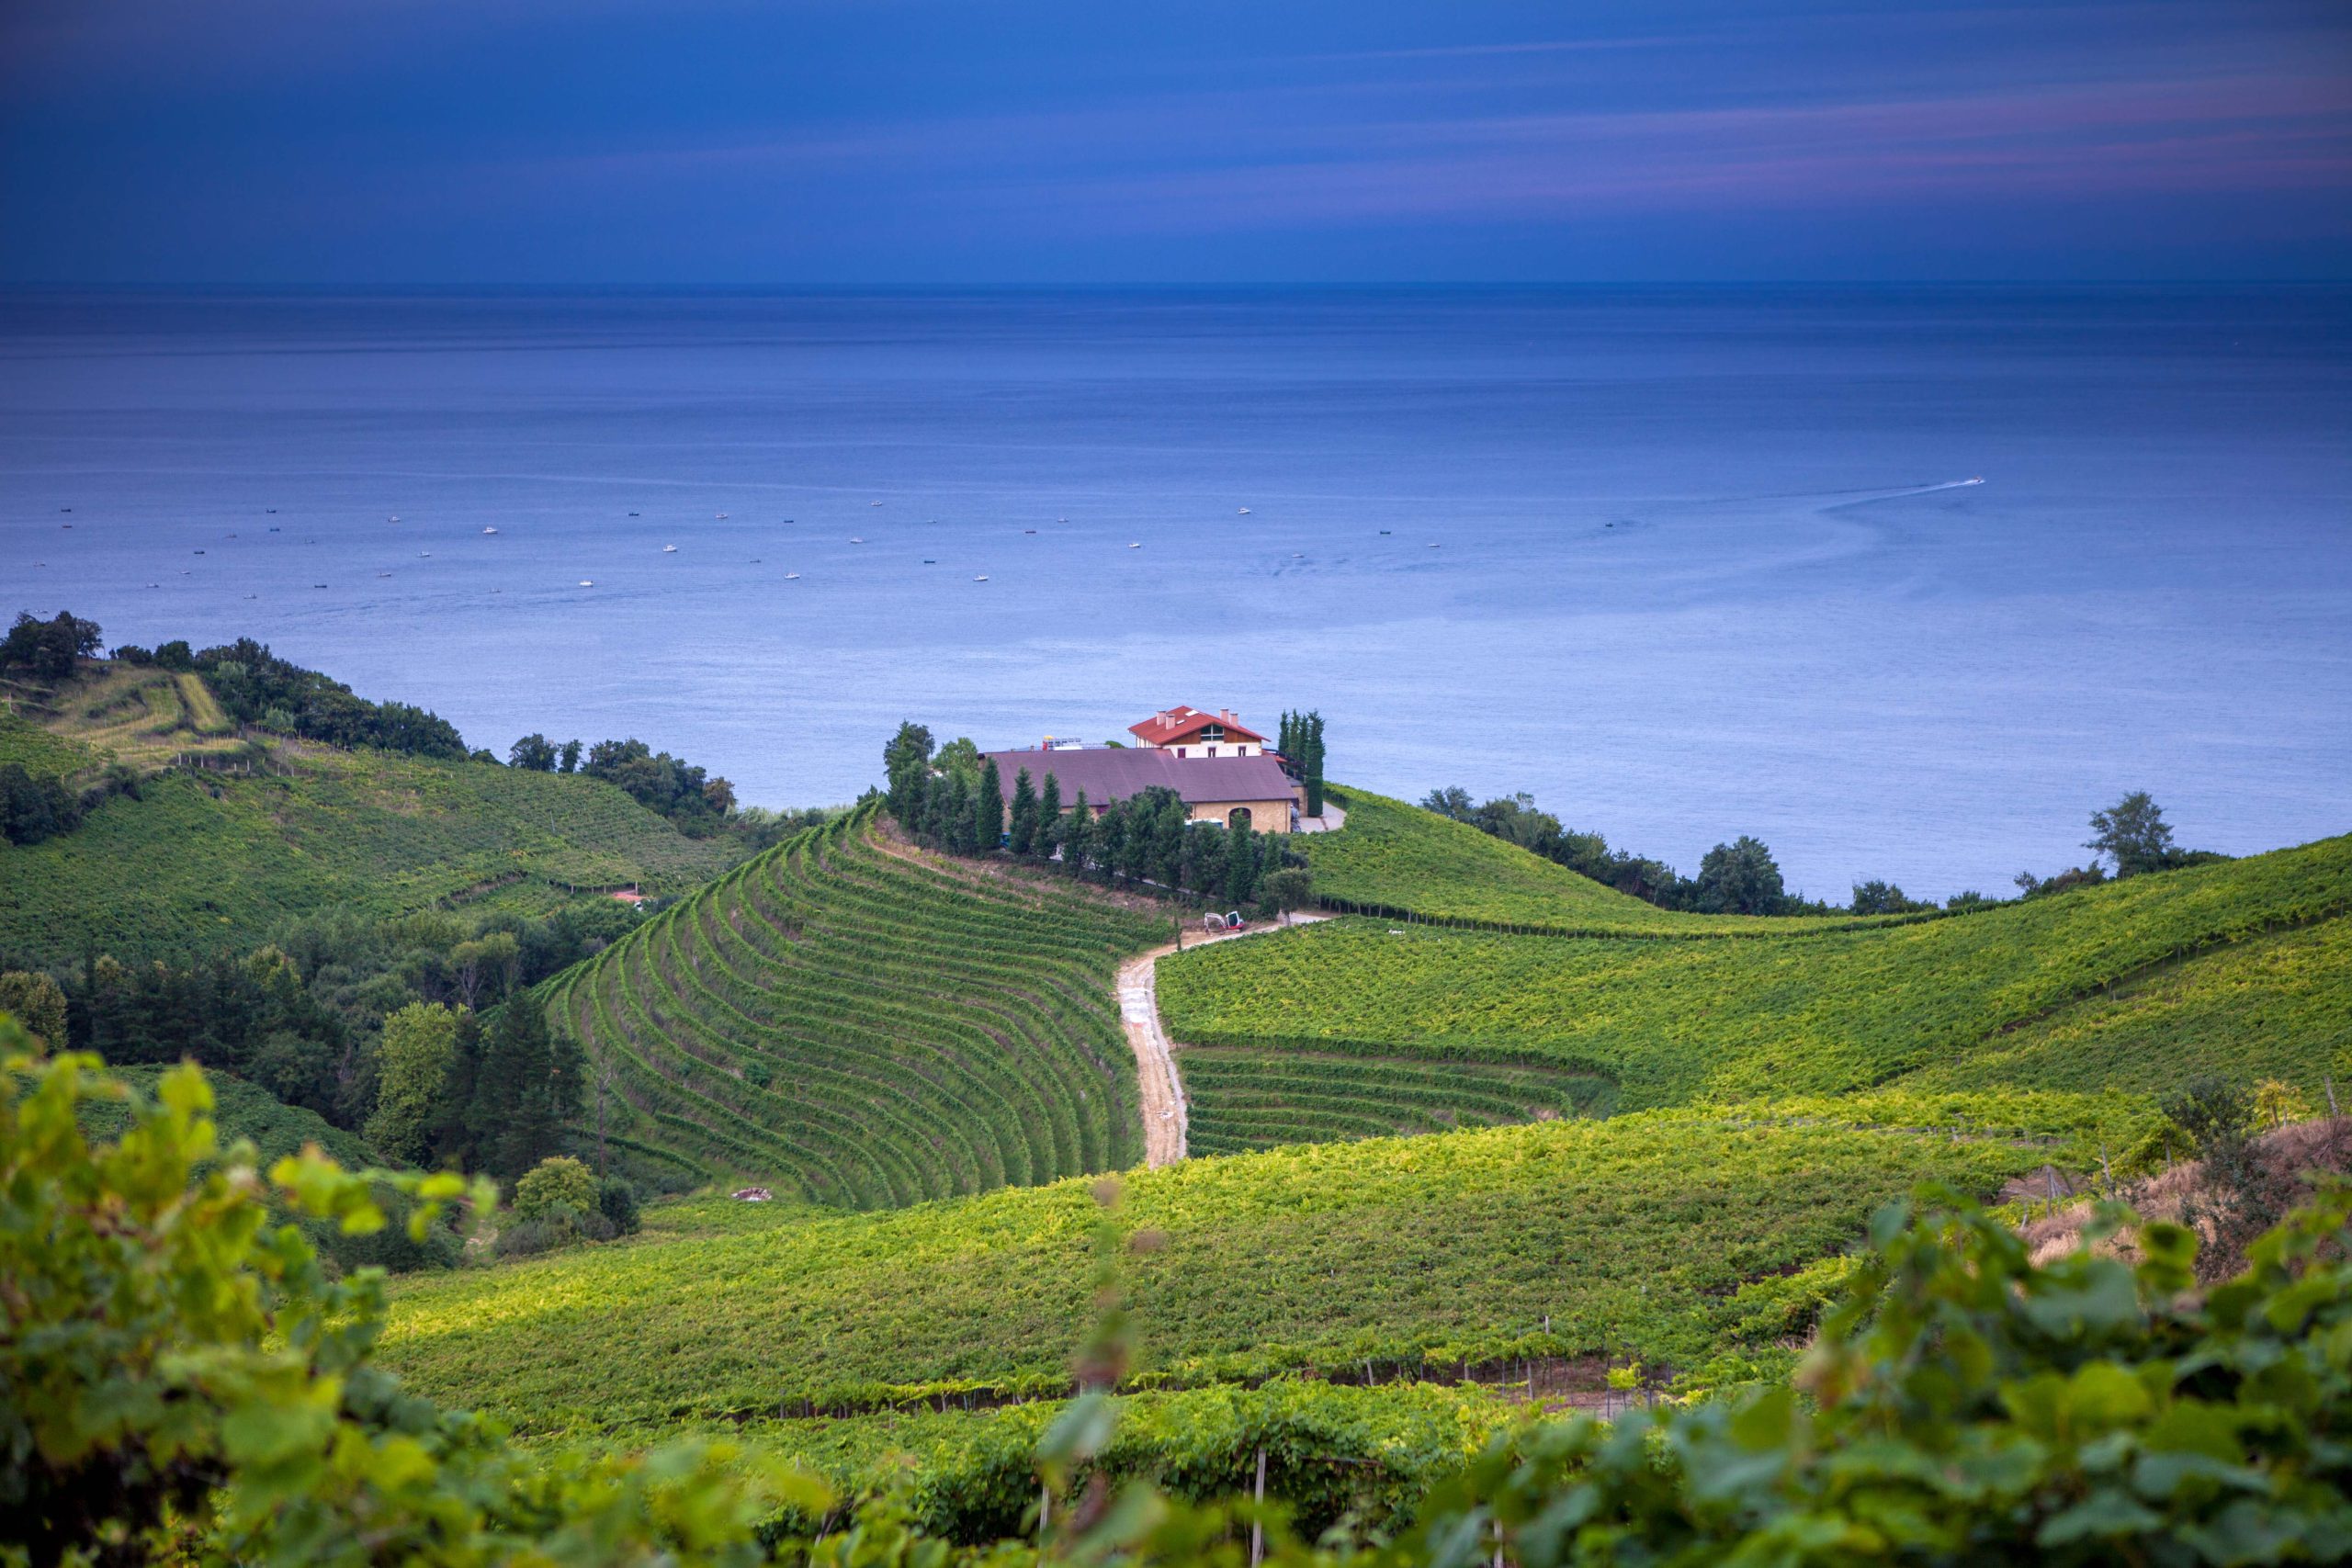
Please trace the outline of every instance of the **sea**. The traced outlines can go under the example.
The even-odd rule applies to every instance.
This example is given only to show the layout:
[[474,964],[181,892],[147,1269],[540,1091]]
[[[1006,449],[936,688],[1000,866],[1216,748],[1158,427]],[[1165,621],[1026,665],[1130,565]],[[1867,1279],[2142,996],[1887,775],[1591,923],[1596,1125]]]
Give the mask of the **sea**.
[[0,612],[74,610],[119,642],[259,640],[370,695],[426,705],[501,755],[518,736],[639,738],[730,778],[746,804],[842,803],[879,779],[883,741],[903,717],[993,747],[1114,738],[1159,707],[1229,708],[1268,732],[1286,707],[1325,716],[1330,776],[1392,795],[1526,793],[1569,825],[1692,872],[1709,845],[1748,833],[1770,845],[1792,890],[1841,901],[1865,877],[1936,898],[2081,863],[2088,813],[2134,788],[2153,792],[2185,845],[2242,854],[2352,830],[2352,295],[2341,290],[2010,288],[332,296],[9,293],[0,306]]

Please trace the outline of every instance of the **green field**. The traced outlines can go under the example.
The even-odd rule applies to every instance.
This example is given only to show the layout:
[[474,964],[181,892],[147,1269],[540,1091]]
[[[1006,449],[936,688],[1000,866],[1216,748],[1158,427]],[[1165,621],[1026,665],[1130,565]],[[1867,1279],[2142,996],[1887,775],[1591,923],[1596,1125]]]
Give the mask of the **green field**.
[[1333,833],[1302,835],[1293,841],[1310,860],[1317,898],[1333,910],[1415,919],[1480,929],[1558,935],[1743,936],[1841,931],[1881,925],[1919,917],[1763,917],[1691,914],[1661,909],[1472,827],[1396,800],[1351,788],[1329,792],[1346,812],[1345,827]]
[[1999,1033],[2183,956],[2343,913],[2352,906],[2352,837],[2100,887],[1894,928],[1730,941],[1525,937],[1356,919],[1195,951],[1159,964],[1159,1002],[1171,1035],[1190,1044],[1557,1066],[1607,1075],[1628,1109],[1766,1094],[1843,1092],[1963,1062],[2012,1039]]
[[[88,663],[77,677],[55,686],[18,680],[0,681],[0,692],[21,724],[40,729],[55,743],[50,754],[52,764],[28,770],[60,773],[85,784],[108,763],[119,762],[143,773],[156,773],[187,755],[228,756],[241,750],[234,727],[199,676],[109,661]],[[24,760],[8,754],[16,747],[33,744],[20,735],[12,738],[10,721],[0,717],[0,761]],[[71,767],[52,765],[71,758]]]
[[1167,916],[1136,911],[1055,878],[1018,876],[899,848],[868,809],[776,846],[544,987],[551,1010],[570,1023],[612,1090],[605,1098],[605,1131],[639,1158],[650,1154],[695,1171],[781,1180],[810,1201],[854,1207],[887,1206],[1125,1167],[1142,1156],[1133,1055],[1119,1023],[1112,987],[1118,959],[1166,938]]
[[[1390,1382],[1519,1357],[1605,1357],[1684,1370],[1732,1350],[1770,1356],[1789,1272],[1849,1245],[1876,1205],[1932,1176],[1985,1193],[2049,1154],[2042,1143],[1951,1135],[1955,1106],[1980,1130],[1989,1119],[1979,1102],[1905,1100],[1875,1111],[1891,1127],[1865,1127],[1871,1107],[1814,1107],[1777,1123],[1746,1114],[1668,1112],[1289,1149],[1181,1164],[1125,1178],[1119,1224],[1161,1240],[1125,1265],[1145,1383],[1210,1383],[1319,1368]],[[1063,1391],[1069,1354],[1091,1320],[1089,1251],[1098,1212],[1087,1180],[1073,1180],[877,1213],[837,1214],[698,1200],[637,1243],[401,1282],[382,1355],[413,1388],[443,1401],[486,1407],[535,1429],[792,1413],[799,1405]],[[2125,1114],[2117,1104],[2052,1099],[2015,1109],[2052,1131]]]
[[306,745],[278,749],[292,775],[227,776],[176,769],[147,781],[138,799],[114,795],[92,810],[74,831],[0,854],[0,951],[51,961],[78,958],[90,946],[128,960],[219,943],[251,944],[288,917],[334,904],[390,917],[490,889],[503,900],[544,907],[565,896],[559,883],[599,888],[636,883],[650,892],[681,892],[722,870],[732,856],[729,841],[689,840],[612,785],[584,777]]

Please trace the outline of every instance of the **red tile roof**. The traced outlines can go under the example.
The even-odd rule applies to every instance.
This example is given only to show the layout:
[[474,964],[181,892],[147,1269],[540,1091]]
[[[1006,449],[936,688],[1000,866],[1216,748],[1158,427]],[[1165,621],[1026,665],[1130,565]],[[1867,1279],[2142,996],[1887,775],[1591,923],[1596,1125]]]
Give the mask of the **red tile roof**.
[[1266,738],[1242,725],[1228,709],[1211,715],[1184,705],[1163,711],[1130,728],[1130,732],[1150,746],[1177,744],[1209,725],[1221,725],[1227,738],[1263,744]]

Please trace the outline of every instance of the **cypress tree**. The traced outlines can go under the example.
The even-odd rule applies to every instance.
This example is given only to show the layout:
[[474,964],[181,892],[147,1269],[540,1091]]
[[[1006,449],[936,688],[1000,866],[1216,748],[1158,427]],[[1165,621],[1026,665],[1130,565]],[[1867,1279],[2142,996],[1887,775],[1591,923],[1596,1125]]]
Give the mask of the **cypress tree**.
[[1252,900],[1258,877],[1259,836],[1248,822],[1235,823],[1226,830],[1222,896],[1231,908],[1238,908]]
[[1028,858],[1035,852],[1038,821],[1038,805],[1029,772],[1023,765],[1017,773],[1010,815],[1010,850],[1016,857]]
[[974,853],[981,855],[992,854],[999,849],[1005,830],[1004,800],[1000,772],[993,758],[985,763],[979,784],[972,801]]
[[973,852],[972,833],[974,817],[971,792],[966,775],[959,772],[951,773],[941,834],[945,848],[953,852],[968,854]]
[[1045,778],[1037,807],[1037,819],[1034,838],[1034,852],[1041,858],[1050,858],[1060,841],[1062,808],[1057,777],[1049,770]]
[[1318,710],[1304,715],[1300,724],[1300,739],[1303,756],[1306,802],[1305,816],[1320,818],[1324,805],[1324,758],[1323,720]]
[[[1080,788],[1068,816],[1058,824],[1057,832],[1065,869],[1074,875],[1084,875],[1095,842],[1094,821],[1084,790]],[[1055,789],[1057,781],[1049,773],[1047,781],[1048,790]]]

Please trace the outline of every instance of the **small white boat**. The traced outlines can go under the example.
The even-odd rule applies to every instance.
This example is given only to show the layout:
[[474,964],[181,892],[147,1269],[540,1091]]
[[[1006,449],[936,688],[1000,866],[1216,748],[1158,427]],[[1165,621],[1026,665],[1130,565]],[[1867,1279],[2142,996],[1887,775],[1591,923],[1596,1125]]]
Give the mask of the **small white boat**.
[[388,515],[388,522],[396,524],[401,520],[397,514]]
[[852,536],[849,541],[854,544],[861,545],[866,542],[863,537],[857,536]]
[[796,581],[800,579],[801,575],[796,571],[785,574],[786,581]]
[[989,581],[988,575],[982,574],[975,577],[974,581],[977,582],[986,582]]
[[662,547],[662,553],[677,553],[677,547],[673,545],[666,545]]
[[1252,510],[1245,506],[1238,509],[1238,515],[1250,515]]
[[374,575],[379,579],[389,579],[393,575],[389,572],[379,572]]
[[1432,549],[1437,549],[1442,547],[1439,543],[1434,542],[1428,544],[1427,547]]
[[499,530],[494,526],[485,526],[481,532],[485,536],[493,536],[498,534]]
[[1299,559],[1304,558],[1303,553],[1294,552],[1291,558],[1295,559]]
[[577,586],[584,588],[595,586],[593,580],[587,580],[583,579],[579,581]]
[[869,502],[872,507],[878,507],[885,503],[879,500]]
[[429,551],[420,551],[420,557],[429,558],[431,554]]
[[719,512],[716,513],[717,520],[728,520],[729,514],[724,512]]
[[1131,549],[1138,549],[1142,547],[1140,542],[1131,542],[1127,547]]

